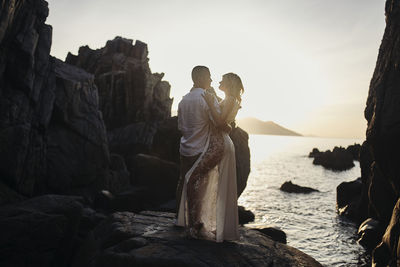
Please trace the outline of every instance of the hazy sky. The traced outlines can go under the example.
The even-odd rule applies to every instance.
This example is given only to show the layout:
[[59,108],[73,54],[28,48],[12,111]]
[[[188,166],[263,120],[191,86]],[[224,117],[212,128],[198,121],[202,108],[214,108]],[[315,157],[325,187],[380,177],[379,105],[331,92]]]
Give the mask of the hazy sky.
[[263,120],[270,120],[303,134],[336,137],[365,137],[366,123],[363,114],[369,87],[385,25],[384,10],[384,0],[338,0],[334,1],[320,0],[291,0],[283,1],[259,0],[202,1],[180,0],[148,0],[144,1],[128,0],[49,0],[50,13],[47,23],[53,25],[53,36],[52,55],[64,60],[68,51],[76,54],[80,46],[88,45],[92,48],[104,47],[106,41],[118,36],[142,41],[148,44],[150,65],[153,72],[165,72],[165,79],[171,83],[171,95],[174,99],[173,110],[177,110],[177,105],[181,98],[192,86],[190,72],[194,65],[207,65],[211,70],[214,88],[217,88],[222,75],[227,72],[234,72],[241,76],[246,90],[238,117],[256,117]]

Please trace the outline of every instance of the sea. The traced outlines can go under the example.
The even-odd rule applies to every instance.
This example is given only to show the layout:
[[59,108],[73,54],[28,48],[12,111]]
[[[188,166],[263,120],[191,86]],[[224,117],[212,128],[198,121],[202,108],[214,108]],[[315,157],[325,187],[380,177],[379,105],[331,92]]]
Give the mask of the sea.
[[[361,176],[359,161],[354,161],[355,166],[349,170],[340,172],[328,170],[320,166],[313,165],[313,159],[307,156],[314,147],[324,151],[339,146],[345,147],[356,143],[360,144],[364,141],[360,139],[345,139],[310,137],[262,135],[249,135],[249,144],[251,156],[251,169],[246,188],[238,200],[238,204],[252,211],[255,215],[255,221],[250,224],[262,225],[279,228],[287,234],[287,244],[308,254],[325,266],[370,266],[370,257],[363,247],[357,243],[357,229],[354,223],[338,215],[336,205],[336,186],[345,181],[351,181]],[[320,191],[307,194],[297,194],[282,192],[279,188],[284,182],[289,180],[298,185],[311,187]]]

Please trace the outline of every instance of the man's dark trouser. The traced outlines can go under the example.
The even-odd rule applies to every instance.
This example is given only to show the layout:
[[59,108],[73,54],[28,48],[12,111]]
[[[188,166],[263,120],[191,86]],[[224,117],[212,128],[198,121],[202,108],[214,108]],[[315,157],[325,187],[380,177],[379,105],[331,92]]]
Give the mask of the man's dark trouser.
[[198,158],[199,158],[200,154],[197,155],[188,157],[180,155],[180,175],[177,187],[176,194],[176,218],[178,215],[180,202],[184,183],[184,179],[186,174],[191,168]]

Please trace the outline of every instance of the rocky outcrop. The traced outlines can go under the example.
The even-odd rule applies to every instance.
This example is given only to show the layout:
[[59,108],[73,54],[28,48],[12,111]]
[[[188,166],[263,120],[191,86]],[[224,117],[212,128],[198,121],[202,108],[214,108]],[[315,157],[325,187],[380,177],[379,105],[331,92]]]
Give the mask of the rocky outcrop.
[[64,63],[57,59],[54,59],[54,69],[56,81],[55,99],[53,103],[53,112],[48,126],[47,137],[47,151],[46,155],[47,163],[47,180],[48,190],[52,192],[63,193],[69,193],[89,186],[95,189],[107,188],[106,183],[109,173],[110,155],[109,155],[106,131],[101,113],[98,108],[98,99],[97,88],[94,82],[94,77],[81,69],[75,67]]
[[362,206],[361,199],[362,189],[363,187],[361,177],[355,180],[350,182],[343,182],[338,186],[336,190],[337,202],[337,207],[339,214],[347,217],[359,223],[366,219],[363,210],[360,206]]
[[2,1],[0,32],[0,175],[3,182],[15,192],[28,197],[51,192],[66,194],[90,195],[100,189],[109,189],[117,192],[130,181],[109,169],[110,159],[106,130],[99,107],[99,98],[97,88],[94,82],[94,76],[81,69],[72,66],[50,56],[52,28],[44,23],[48,14],[47,2],[41,0],[18,2],[12,1]]
[[294,184],[290,181],[287,181],[281,185],[280,190],[289,193],[305,193],[320,192],[317,190],[309,187],[305,187]]
[[102,49],[92,50],[87,45],[80,48],[77,56],[69,53],[66,59],[67,63],[80,67],[95,76],[95,82],[98,87],[100,98],[99,105],[102,112],[104,120],[108,130],[123,127],[133,123],[147,121],[158,121],[166,119],[171,116],[171,106],[173,100],[169,97],[170,91],[170,86],[168,82],[162,80],[164,74],[152,73],[149,66],[147,55],[148,55],[147,44],[139,41],[132,45],[133,40],[127,39],[118,36],[114,40],[108,41]]
[[50,120],[55,96],[55,77],[53,69],[53,61],[49,56],[51,44],[52,28],[44,23],[48,14],[47,2],[43,1],[23,1],[17,4],[15,0],[1,0],[0,23],[0,177],[9,187],[24,195],[29,196],[44,190],[47,165],[46,158],[46,130]]
[[385,8],[386,18],[386,27],[380,48],[375,70],[371,81],[364,115],[368,122],[365,141],[361,148],[360,161],[362,176],[362,182],[361,207],[365,218],[371,218],[378,221],[386,231],[381,243],[373,253],[373,266],[399,265],[400,259],[400,252],[398,243],[399,233],[397,224],[398,218],[398,200],[400,196],[400,137],[400,95],[399,91],[400,85],[400,2],[393,0],[387,0]]
[[174,226],[174,213],[150,212],[146,211],[138,214],[126,212],[115,213],[96,227],[91,233],[75,258],[72,266],[76,267],[83,266],[114,266],[118,267],[127,266],[258,266],[311,266],[322,266],[309,256],[291,247],[272,240],[258,231],[240,227],[240,240],[232,242],[216,243],[211,241],[191,239],[187,238],[183,228]]
[[328,150],[324,152],[320,152],[318,149],[314,148],[312,152],[308,156],[314,158],[313,163],[315,165],[322,165],[324,168],[336,171],[342,171],[347,170],[355,166],[353,162],[354,158],[353,153],[352,155],[353,149],[351,152],[344,148],[340,147],[334,147],[333,151]]

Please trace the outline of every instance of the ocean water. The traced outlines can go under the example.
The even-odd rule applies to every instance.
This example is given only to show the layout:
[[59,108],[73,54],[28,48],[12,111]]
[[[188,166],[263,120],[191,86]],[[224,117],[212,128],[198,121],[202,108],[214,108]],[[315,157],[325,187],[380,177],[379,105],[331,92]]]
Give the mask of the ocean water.
[[[356,143],[363,143],[361,139],[342,139],[307,137],[272,136],[268,135],[250,135],[249,144],[251,155],[251,172],[248,179],[247,187],[238,200],[238,204],[244,206],[254,212],[255,216],[254,224],[261,224],[281,228],[287,235],[288,245],[297,248],[313,257],[325,266],[366,266],[370,259],[363,247],[356,242],[356,225],[346,219],[339,216],[336,210],[336,188],[342,181],[351,181],[359,177],[361,173],[359,162],[355,161],[355,167],[347,171],[339,172],[334,172],[312,164],[312,159],[308,157],[309,152],[315,147],[321,150],[333,149],[334,146],[347,146]],[[308,194],[292,194],[279,191],[280,185],[289,180],[298,185],[311,187],[321,191]]]

